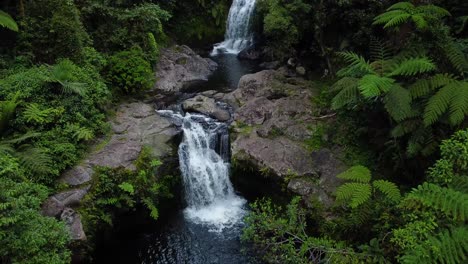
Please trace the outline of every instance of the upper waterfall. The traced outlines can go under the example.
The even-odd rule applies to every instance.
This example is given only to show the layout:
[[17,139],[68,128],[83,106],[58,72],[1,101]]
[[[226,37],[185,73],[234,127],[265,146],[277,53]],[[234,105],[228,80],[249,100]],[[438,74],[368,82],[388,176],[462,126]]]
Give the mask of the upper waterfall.
[[221,43],[215,45],[211,55],[215,55],[221,52],[237,54],[249,46],[253,43],[253,34],[251,30],[251,19],[253,15],[256,3],[256,0],[234,0],[230,10],[227,22],[227,28],[225,36],[225,40]]

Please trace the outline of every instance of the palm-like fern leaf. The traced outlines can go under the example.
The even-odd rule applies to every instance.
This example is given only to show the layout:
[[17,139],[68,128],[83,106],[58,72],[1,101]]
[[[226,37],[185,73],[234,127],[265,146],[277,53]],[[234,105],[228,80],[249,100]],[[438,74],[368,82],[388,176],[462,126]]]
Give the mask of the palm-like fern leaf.
[[0,26],[17,32],[18,30],[18,25],[10,15],[0,10]]
[[462,50],[453,40],[449,40],[448,42],[442,43],[439,44],[440,48],[444,53],[445,56],[452,65],[460,74],[464,74],[468,69],[468,62],[466,56]]
[[382,77],[372,74],[367,74],[360,79],[358,87],[364,97],[368,98],[380,96],[380,95],[389,91],[392,87],[395,81],[394,79],[386,77]]
[[409,87],[409,90],[413,99],[416,99],[427,95],[439,88],[448,84],[456,81],[453,76],[454,75],[448,74],[437,74],[427,79],[420,79],[413,84]]
[[411,115],[412,111],[411,104],[412,100],[410,92],[406,89],[398,85],[394,85],[384,97],[384,104],[387,111],[393,119],[400,122],[407,118]]
[[453,228],[450,230],[445,230],[434,236],[429,237],[427,243],[419,244],[412,250],[404,255],[401,259],[402,263],[412,264],[415,263],[444,263],[451,264],[466,263],[468,252],[468,230],[465,225],[460,227]]
[[0,136],[7,128],[9,123],[13,117],[17,107],[19,103],[18,99],[20,94],[18,91],[13,98],[13,99],[5,101],[0,101]]
[[370,170],[366,167],[359,165],[350,168],[344,172],[336,176],[339,178],[345,180],[349,180],[361,183],[369,183],[371,179],[371,174]]
[[368,61],[367,61],[361,56],[353,52],[339,52],[338,55],[344,59],[349,65],[338,72],[337,74],[342,77],[349,76],[353,76],[357,75],[361,76],[367,74],[374,73],[374,70]]
[[348,104],[352,104],[352,103],[357,101],[360,95],[358,87],[358,79],[349,77],[344,77],[336,82],[331,89],[339,91],[337,95],[333,98],[332,105],[332,109],[339,109],[343,107]]
[[425,57],[420,57],[418,58],[409,58],[405,60],[398,64],[396,68],[388,75],[391,76],[413,76],[418,74],[425,73],[432,71],[436,68],[433,62],[429,59]]
[[15,156],[20,159],[22,165],[29,169],[30,171],[42,174],[46,174],[52,172],[52,159],[50,155],[46,153],[45,149],[33,147],[29,145],[23,145],[16,151]]
[[452,82],[448,84],[439,90],[435,95],[430,98],[424,111],[424,124],[427,126],[431,125],[438,121],[441,116],[449,111],[449,120],[450,124],[454,126],[460,124],[465,118],[468,113],[468,82],[456,81],[458,82]]
[[396,202],[400,201],[401,197],[401,195],[400,191],[397,186],[393,183],[385,180],[377,180],[373,182],[373,184],[374,188],[385,194],[387,198],[394,202]]
[[62,60],[57,64],[52,67],[51,74],[51,78],[52,82],[55,82],[60,84],[64,93],[74,93],[83,96],[86,92],[87,88],[87,84],[75,81],[74,72],[76,66],[69,60]]
[[358,207],[367,201],[368,201],[371,195],[371,188],[370,184],[366,183],[346,183],[339,187],[338,186],[336,193],[338,202],[344,202],[348,203],[350,207],[354,208]]
[[465,221],[468,217],[468,195],[465,193],[459,192],[449,188],[441,187],[437,185],[428,183],[426,182],[415,189],[408,195],[406,199],[414,199],[419,201],[425,205],[441,211],[448,215],[453,217],[454,220],[461,221]]

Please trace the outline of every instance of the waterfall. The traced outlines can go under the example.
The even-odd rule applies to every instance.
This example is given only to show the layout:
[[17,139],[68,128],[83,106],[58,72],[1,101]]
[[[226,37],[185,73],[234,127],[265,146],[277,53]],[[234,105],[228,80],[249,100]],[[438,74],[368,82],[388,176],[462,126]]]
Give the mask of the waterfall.
[[220,52],[228,53],[237,54],[246,48],[250,46],[253,42],[253,35],[251,31],[251,20],[256,4],[256,0],[234,0],[230,10],[227,22],[227,28],[225,36],[225,39],[222,43],[216,44],[212,52],[212,55],[216,55]]
[[166,115],[170,113],[171,117],[176,119],[180,122],[184,135],[182,142],[179,147],[179,161],[184,184],[187,207],[184,211],[185,217],[193,222],[203,224],[209,225],[212,231],[222,231],[224,228],[234,226],[240,222],[245,213],[243,208],[246,201],[235,194],[234,190],[229,178],[229,170],[230,166],[229,159],[229,145],[228,128],[225,123],[221,123],[202,115],[188,113],[184,116],[179,114],[175,114],[171,111],[159,111],[160,114]]

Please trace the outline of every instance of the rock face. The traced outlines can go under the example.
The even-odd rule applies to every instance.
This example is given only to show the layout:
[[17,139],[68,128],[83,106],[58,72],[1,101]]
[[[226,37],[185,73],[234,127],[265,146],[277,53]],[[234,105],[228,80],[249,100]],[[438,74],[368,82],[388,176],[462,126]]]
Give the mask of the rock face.
[[182,106],[183,106],[184,111],[191,112],[196,112],[204,114],[224,122],[224,121],[228,121],[231,117],[229,111],[223,108],[215,102],[215,99],[202,95],[198,95],[193,98],[187,100],[183,102]]
[[61,179],[61,181],[71,186],[81,185],[90,181],[94,165],[114,168],[123,167],[132,170],[136,169],[133,163],[138,157],[143,147],[147,146],[151,148],[154,156],[161,158],[171,153],[173,149],[171,142],[180,132],[168,119],[159,115],[151,105],[140,102],[136,102],[122,105],[118,110],[115,118],[111,123],[113,133],[108,141],[102,149],[98,150],[92,154],[80,165],[66,172]]
[[177,92],[184,88],[185,85],[195,82],[202,81],[207,81],[209,76],[216,70],[217,64],[212,60],[207,58],[203,58],[197,54],[187,46],[184,45],[180,46],[175,46],[162,50],[159,62],[157,63],[156,76],[157,81],[154,87],[155,90],[161,90],[165,92]]
[[240,81],[238,89],[228,95],[224,95],[224,99],[234,100],[238,106],[234,115],[233,129],[236,134],[232,146],[232,154],[234,159],[242,163],[247,163],[263,173],[288,181],[288,189],[308,199],[314,197],[328,205],[332,203],[331,195],[340,183],[335,176],[346,168],[337,158],[333,151],[323,150],[312,152],[306,148],[305,141],[313,135],[313,126],[317,124],[316,118],[314,118],[312,98],[315,94],[309,83],[301,78],[291,77],[282,71],[266,70],[257,73],[243,76]]
[[60,180],[63,183],[76,188],[56,194],[48,198],[42,206],[42,213],[45,215],[59,218],[65,221],[74,240],[85,240],[86,236],[83,230],[80,216],[72,209],[80,206],[81,201],[88,192],[90,188],[90,181],[92,180],[93,170],[94,166],[102,166],[114,168],[121,167],[132,170],[136,169],[133,163],[138,157],[143,147],[147,146],[152,150],[155,157],[163,158],[171,154],[174,150],[172,142],[179,135],[180,131],[167,119],[159,115],[151,105],[140,102],[122,104],[117,111],[116,116],[111,123],[112,133],[108,138],[99,144],[105,146],[96,150],[85,160],[79,165],[64,173]]

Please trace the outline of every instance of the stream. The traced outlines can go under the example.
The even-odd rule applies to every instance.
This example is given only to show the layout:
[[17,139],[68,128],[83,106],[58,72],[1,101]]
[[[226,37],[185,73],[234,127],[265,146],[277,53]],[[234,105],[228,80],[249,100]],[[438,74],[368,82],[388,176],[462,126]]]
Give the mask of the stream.
[[[242,244],[240,238],[244,224],[243,219],[248,212],[247,201],[234,188],[230,180],[230,147],[228,125],[200,114],[182,113],[181,107],[173,106],[165,110],[159,110],[158,113],[171,119],[180,126],[183,132],[183,138],[178,150],[180,173],[174,172],[174,176],[181,173],[183,189],[181,203],[170,210],[165,209],[156,223],[138,223],[138,216],[131,216],[127,219],[121,219],[120,228],[98,248],[94,263],[112,263],[177,264],[181,263],[200,264],[220,263],[225,264],[235,264],[254,263],[251,253]],[[212,58],[220,65],[207,82],[195,84],[184,91],[184,96],[189,97],[205,90],[214,90],[225,92],[236,89],[240,78],[244,75],[258,70],[256,62],[242,61],[237,58],[237,54],[245,48],[252,45],[253,35],[250,31],[250,21],[254,11],[256,0],[234,0],[228,18],[225,40],[215,45],[211,54]]]

